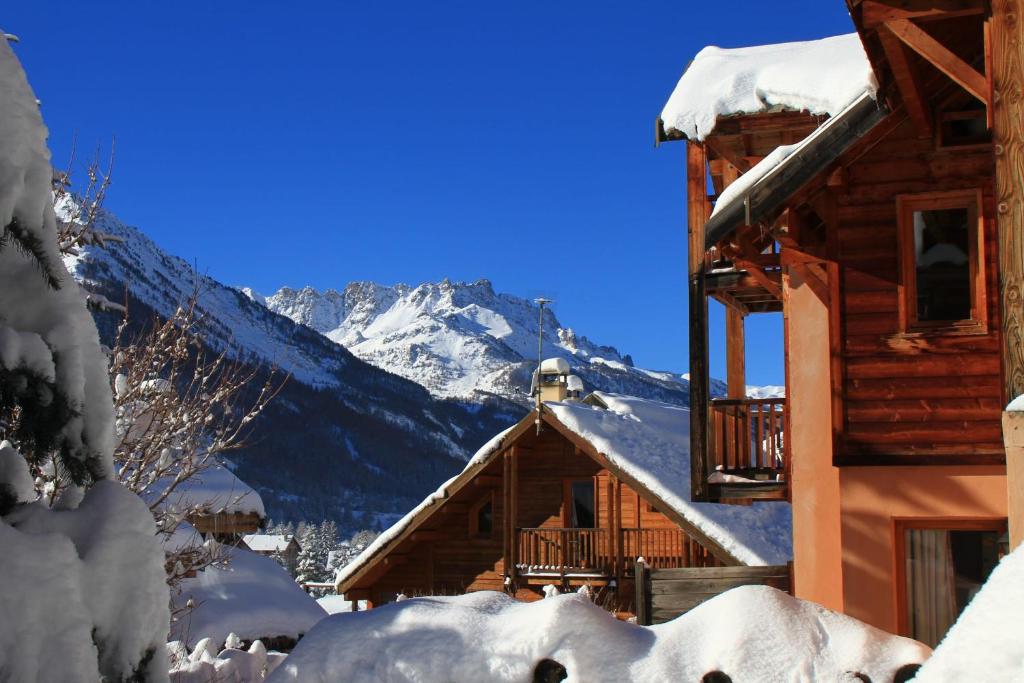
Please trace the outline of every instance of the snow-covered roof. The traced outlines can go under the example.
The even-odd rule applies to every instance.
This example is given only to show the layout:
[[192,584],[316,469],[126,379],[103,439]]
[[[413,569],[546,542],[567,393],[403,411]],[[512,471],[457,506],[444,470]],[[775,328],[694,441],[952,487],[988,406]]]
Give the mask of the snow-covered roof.
[[282,552],[287,548],[293,537],[279,534],[251,534],[244,535],[242,540],[249,549],[255,552]]
[[[743,506],[690,502],[689,409],[646,399],[594,391],[591,395],[600,400],[607,409],[576,402],[546,403],[545,416],[584,438],[613,465],[642,485],[655,497],[741,563],[752,565],[786,564],[791,557],[791,511],[788,503],[772,501]],[[475,454],[461,474],[450,479],[383,533],[350,563],[338,571],[335,584],[340,586],[352,578],[405,533],[431,508],[438,506],[489,462],[505,445],[506,437],[521,425],[534,422],[532,412],[524,420],[494,437]]]
[[209,637],[216,643],[222,643],[231,632],[246,640],[281,636],[295,638],[304,633],[327,614],[292,578],[275,560],[240,548],[229,548],[222,546],[221,550],[228,556],[226,566],[215,565],[197,573],[196,577],[183,579],[172,599],[176,608],[183,608],[190,598],[196,606],[172,624],[171,638],[186,642],[190,648],[202,639]]
[[775,110],[806,111],[815,115],[835,115],[863,93],[876,93],[877,82],[858,35],[853,33],[818,40],[729,49],[709,46],[699,52],[685,71],[661,113],[665,133],[674,131],[692,140],[703,140],[712,133],[719,118],[734,115],[753,114]]
[[767,565],[784,564],[792,558],[790,504],[783,502],[756,502],[748,506],[695,502],[690,500],[689,409],[646,399],[595,391],[592,395],[600,401],[607,409],[577,402],[551,403],[545,404],[561,424],[588,442],[622,472],[635,480],[664,503],[741,562],[750,565]]
[[[327,617],[304,637],[270,681],[342,681],[360,683],[382,680],[515,682],[537,680],[534,674],[540,660],[549,659],[564,665],[571,681],[700,681],[711,671],[720,671],[735,681],[893,681],[899,668],[925,661],[930,649],[920,643],[880,630],[855,619],[764,586],[743,586],[712,598],[672,621],[647,628],[615,619],[584,594],[560,595],[532,602],[520,602],[502,593],[487,591],[458,596],[412,598],[364,611]],[[1007,640],[1020,633],[1015,623],[1003,629]],[[970,676],[943,680],[1010,680]],[[976,652],[988,657],[989,647]]]
[[181,483],[163,505],[168,509],[185,511],[198,507],[203,507],[211,513],[255,513],[261,518],[266,516],[263,502],[259,494],[224,465],[217,464],[205,469]]
[[432,507],[440,504],[453,492],[457,482],[463,481],[484,466],[492,455],[500,450],[507,435],[515,429],[514,425],[495,436],[477,451],[460,474],[448,480],[397,522],[377,536],[360,554],[344,567],[340,568],[336,576],[336,585],[342,584],[361,570],[379,553],[402,535],[420,515]]

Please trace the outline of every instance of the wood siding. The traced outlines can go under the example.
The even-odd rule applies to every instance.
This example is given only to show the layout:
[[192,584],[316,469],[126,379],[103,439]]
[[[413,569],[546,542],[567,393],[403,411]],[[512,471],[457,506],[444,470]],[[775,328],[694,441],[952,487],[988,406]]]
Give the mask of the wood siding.
[[[348,591],[347,596],[368,599],[377,605],[393,600],[396,594],[415,595],[459,594],[483,590],[503,591],[506,569],[504,559],[504,460],[500,455],[411,534],[408,540],[395,548],[376,565],[375,569]],[[518,491],[516,528],[562,528],[568,526],[569,518],[565,505],[567,484],[572,481],[591,479],[595,486],[595,516],[597,529],[629,529],[674,530],[691,549],[690,557],[703,564],[718,563],[712,555],[683,533],[675,523],[647,502],[633,489],[623,483],[553,430],[547,429],[538,437],[531,433],[515,445],[518,463]],[[473,537],[470,515],[482,498],[493,495],[492,534],[487,538]],[[521,576],[516,597],[524,599],[539,598],[541,584],[559,582],[557,577],[536,582]],[[632,600],[632,585],[623,584],[622,598],[629,601],[621,608],[629,610]],[[614,526],[616,494],[621,498],[619,525]],[[634,557],[629,564],[619,571],[630,571]]]
[[[836,255],[840,267],[843,415],[843,431],[838,464],[981,464],[1002,462],[999,291],[992,153],[988,148],[937,149],[933,138],[920,138],[908,119],[846,169],[846,186],[835,189]],[[898,195],[980,189],[982,201],[987,330],[982,334],[906,333],[901,330],[897,200]]]

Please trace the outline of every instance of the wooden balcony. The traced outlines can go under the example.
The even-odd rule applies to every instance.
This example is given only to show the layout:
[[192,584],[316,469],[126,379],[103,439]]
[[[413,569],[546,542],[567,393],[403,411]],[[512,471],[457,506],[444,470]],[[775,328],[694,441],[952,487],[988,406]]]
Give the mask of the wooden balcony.
[[616,576],[620,567],[623,574],[630,574],[638,558],[643,557],[649,566],[655,568],[672,568],[716,566],[717,562],[709,552],[679,529],[650,529],[622,528],[616,540],[614,533],[606,529],[552,528],[517,528],[517,573],[525,578],[579,577],[606,579]]
[[714,399],[710,402],[707,459],[709,492],[712,499],[773,499],[782,500],[786,498],[786,475],[788,460],[785,436],[786,412],[786,398],[747,399]]

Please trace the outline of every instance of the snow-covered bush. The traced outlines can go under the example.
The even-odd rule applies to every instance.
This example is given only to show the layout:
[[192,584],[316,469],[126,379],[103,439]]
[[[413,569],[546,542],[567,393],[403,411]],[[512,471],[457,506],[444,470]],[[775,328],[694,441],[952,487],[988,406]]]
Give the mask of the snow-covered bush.
[[[153,518],[140,500],[113,480],[113,405],[105,358],[83,295],[62,264],[51,192],[52,171],[39,107],[19,63],[6,41],[0,38],[0,429],[9,441],[0,448],[0,676],[10,681],[154,681],[167,679],[165,643],[169,617],[162,554],[156,542]],[[26,486],[51,458],[56,476],[67,484],[51,509]]]
[[259,683],[285,660],[286,654],[267,650],[261,640],[255,640],[248,649],[243,649],[241,639],[230,633],[226,647],[217,654],[210,639],[202,639],[190,654],[182,641],[172,641],[167,644],[167,651],[170,662],[170,674],[174,683]]

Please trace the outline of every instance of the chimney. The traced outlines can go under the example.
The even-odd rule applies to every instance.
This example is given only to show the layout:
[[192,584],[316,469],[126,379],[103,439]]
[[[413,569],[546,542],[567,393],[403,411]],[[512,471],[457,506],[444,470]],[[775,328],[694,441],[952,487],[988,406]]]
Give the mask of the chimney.
[[584,385],[582,379],[576,375],[569,375],[566,382],[567,400],[581,400],[584,390]]
[[568,362],[561,358],[553,358],[542,361],[538,378],[535,373],[533,391],[539,402],[552,401],[563,401],[570,396],[568,385],[570,368]]

